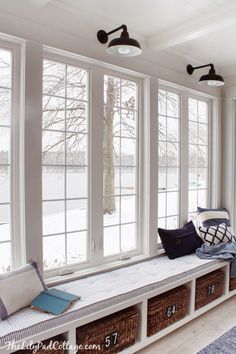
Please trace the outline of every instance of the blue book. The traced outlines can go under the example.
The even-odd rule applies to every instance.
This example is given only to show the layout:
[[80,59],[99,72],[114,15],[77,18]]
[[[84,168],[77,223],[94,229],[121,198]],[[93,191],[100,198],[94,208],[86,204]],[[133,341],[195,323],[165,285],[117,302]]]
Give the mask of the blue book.
[[54,314],[55,315],[59,315],[66,311],[74,302],[80,299],[80,296],[78,296],[53,288],[46,291],[41,292],[39,296],[38,296],[32,301],[31,306],[32,307],[41,311]]

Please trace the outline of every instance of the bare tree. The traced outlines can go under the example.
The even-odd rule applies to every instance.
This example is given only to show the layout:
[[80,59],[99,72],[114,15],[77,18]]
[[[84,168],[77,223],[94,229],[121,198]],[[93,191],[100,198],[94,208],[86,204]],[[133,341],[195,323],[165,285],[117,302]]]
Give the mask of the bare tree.
[[113,152],[115,153],[113,145],[113,135],[114,113],[114,109],[115,103],[118,93],[115,80],[109,77],[108,77],[107,81],[107,85],[106,96],[107,98],[104,110],[104,123],[103,154],[103,192],[104,196],[103,207],[103,214],[110,214],[114,212],[116,208],[115,199],[115,172],[114,165]]

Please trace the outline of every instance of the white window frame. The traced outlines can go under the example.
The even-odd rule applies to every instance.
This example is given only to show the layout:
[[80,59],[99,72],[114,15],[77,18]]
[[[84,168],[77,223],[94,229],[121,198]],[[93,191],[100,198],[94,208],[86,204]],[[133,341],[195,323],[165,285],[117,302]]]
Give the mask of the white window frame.
[[[158,89],[161,89],[173,92],[180,95],[180,197],[179,199],[180,203],[179,208],[180,222],[180,226],[187,222],[188,218],[188,161],[188,145],[189,141],[188,134],[188,98],[194,98],[208,103],[208,205],[213,208],[219,206],[220,196],[220,177],[221,173],[220,168],[219,152],[221,148],[219,143],[213,151],[212,146],[213,142],[220,142],[220,129],[219,98],[184,87],[180,85],[170,83],[160,79]],[[214,166],[214,174],[212,171]]]
[[[202,101],[206,103],[207,105],[208,115],[207,130],[208,128],[207,140],[208,138],[207,145],[207,174],[208,172],[207,179],[207,188],[206,186],[207,192],[207,199],[206,203],[209,207],[213,207],[212,204],[212,198],[213,190],[211,185],[211,181],[213,177],[212,174],[212,137],[214,133],[212,130],[212,118],[213,120],[212,111],[212,107],[213,101],[211,98],[205,97],[196,93],[192,94],[191,92],[188,96],[188,100],[190,98],[196,99],[198,101]],[[189,121],[189,113],[188,115],[188,123]],[[189,140],[188,143],[189,145]]]
[[[187,108],[187,99],[189,95],[195,95],[200,99],[205,99],[210,102],[209,109],[211,116],[214,114],[209,131],[210,137],[209,141],[215,146],[208,164],[212,171],[210,178],[210,206],[218,208],[220,200],[220,153],[221,149],[220,112],[220,99],[179,85],[172,84],[162,80],[109,64],[52,48],[47,47],[35,42],[15,40],[4,38],[0,42],[0,46],[14,49],[16,54],[14,66],[16,71],[15,78],[15,99],[14,115],[20,116],[14,131],[20,134],[15,138],[16,142],[14,152],[15,163],[14,182],[14,239],[14,268],[30,260],[38,261],[42,269],[42,173],[41,168],[42,120],[42,64],[44,56],[60,62],[64,59],[66,63],[82,67],[89,70],[90,76],[90,131],[89,153],[90,157],[89,180],[90,193],[89,197],[91,208],[88,227],[91,236],[88,242],[91,261],[77,267],[70,267],[75,272],[70,278],[75,278],[81,275],[121,266],[156,255],[157,249],[156,237],[157,233],[157,208],[158,174],[157,147],[158,88],[177,92],[181,98],[181,126],[180,137],[186,132]],[[103,78],[105,74],[137,80],[139,84],[139,145],[139,190],[139,249],[135,252],[130,254],[130,261],[121,261],[117,255],[106,260],[103,256],[103,215],[101,206],[103,202],[103,169],[102,165],[103,153]],[[180,140],[181,152],[180,160],[181,164],[180,178],[181,204],[180,224],[187,220],[187,199],[183,192],[183,186],[188,184],[188,170],[184,167],[183,155],[186,148]],[[58,278],[58,269],[45,273],[46,278],[56,277],[55,281],[63,281],[64,277]]]
[[143,244],[141,236],[141,224],[140,226],[141,215],[143,215],[143,204],[141,201],[141,192],[142,184],[140,180],[141,178],[141,171],[142,161],[141,150],[143,147],[142,142],[142,138],[141,134],[142,128],[141,114],[142,110],[143,84],[143,80],[137,77],[130,75],[125,74],[125,75],[121,72],[113,71],[109,70],[105,70],[104,77],[109,76],[117,78],[131,81],[136,83],[138,93],[136,98],[138,102],[137,109],[136,135],[135,140],[136,149],[135,153],[136,163],[135,169],[136,179],[136,189],[135,193],[136,203],[136,217],[135,221],[136,227],[136,243],[137,247],[134,250],[113,255],[109,256],[104,256],[104,263],[108,263],[119,259],[124,254],[133,257],[142,254],[143,248]]
[[[161,89],[166,91],[167,92],[173,93],[177,95],[179,99],[179,117],[177,118],[179,122],[178,123],[178,130],[179,138],[178,142],[179,146],[178,155],[179,163],[177,167],[179,170],[178,179],[179,177],[179,184],[177,192],[178,194],[178,215],[177,224],[181,225],[182,215],[181,211],[182,190],[182,162],[183,164],[182,149],[183,141],[182,137],[184,136],[183,133],[182,128],[183,124],[182,119],[183,121],[182,112],[182,92],[181,92],[170,85],[167,86],[163,85],[159,85],[158,90],[158,94]],[[158,149],[159,147],[159,138],[157,136],[158,145]],[[157,121],[159,118],[159,109],[158,112]],[[166,216],[162,218],[166,218],[169,216]],[[159,187],[158,189],[158,195],[159,193]],[[168,191],[164,192],[168,194]],[[159,217],[158,219],[157,217],[157,223],[158,221]],[[158,201],[157,199],[157,203],[158,205]],[[158,161],[158,156],[157,159]]]
[[[57,272],[66,268],[72,268],[83,267],[91,262],[90,245],[91,241],[90,226],[90,211],[91,207],[90,192],[89,184],[90,176],[90,148],[91,144],[90,135],[90,118],[91,92],[90,88],[91,80],[91,69],[87,66],[80,62],[76,60],[62,56],[58,56],[46,51],[43,56],[43,61],[48,60],[56,63],[60,63],[77,67],[86,71],[88,76],[88,82],[87,80],[88,88],[88,98],[87,96],[88,104],[88,110],[86,119],[87,121],[87,144],[86,148],[87,158],[87,195],[83,198],[74,198],[77,199],[86,199],[87,203],[87,209],[86,232],[87,235],[86,240],[86,260],[72,264],[65,264],[64,266],[58,267],[54,269],[45,270],[45,273],[53,274],[55,270]],[[59,200],[65,202],[68,200],[74,200],[69,198],[64,198]],[[57,165],[60,167],[65,167],[65,169],[67,165],[65,161],[64,165]],[[48,202],[57,202],[57,199],[52,199]],[[65,230],[64,234],[66,235],[71,232]],[[45,235],[42,237],[50,237],[55,235]],[[67,99],[66,95],[61,98]],[[66,206],[65,208],[65,219],[66,217]],[[65,255],[67,259],[66,250],[65,248]],[[61,235],[64,233],[58,233],[57,235]],[[44,94],[42,90],[42,99]],[[64,182],[66,184],[66,178]],[[58,95],[54,97],[59,97]],[[44,166],[42,163],[42,168]],[[43,196],[42,199],[43,202]],[[75,232],[81,232],[80,231]]]
[[10,155],[11,163],[10,186],[10,228],[11,240],[10,238],[11,246],[11,264],[12,268],[20,266],[25,260],[24,226],[24,209],[23,186],[23,105],[22,94],[24,70],[22,66],[24,50],[24,41],[10,36],[1,36],[0,43],[0,48],[10,51],[12,55],[12,76],[11,99],[11,136]]
[[[97,186],[103,186],[103,97],[104,75],[110,75],[137,82],[139,95],[138,100],[139,127],[138,132],[138,142],[136,146],[139,151],[138,155],[137,174],[140,179],[147,178],[148,171],[143,171],[143,159],[149,155],[149,151],[144,148],[146,139],[142,128],[149,119],[149,113],[145,109],[148,99],[148,95],[145,95],[144,86],[148,86],[149,79],[148,76],[101,62],[48,47],[43,47],[43,59],[46,59],[73,65],[88,70],[89,74],[90,105],[88,123],[89,153],[88,174],[89,178],[88,189],[88,194],[90,209],[90,213],[88,219],[88,259],[86,262],[70,265],[63,267],[44,271],[45,278],[50,278],[57,277],[60,273],[69,270],[74,272],[74,277],[76,277],[78,271],[88,273],[101,268],[107,269],[118,265],[120,266],[125,263],[120,259],[120,254],[108,257],[103,257],[103,215],[101,206],[103,205],[103,189]],[[148,235],[148,229],[149,217],[145,221],[140,222],[137,234],[137,249],[128,253],[132,260],[141,259],[149,255],[147,244],[149,244]],[[147,215],[147,197],[142,204],[144,196],[144,184],[139,179],[137,192],[138,198],[137,202],[139,209],[136,221],[144,219],[143,214]],[[41,249],[34,251],[35,258],[42,266],[42,244]],[[42,215],[36,210],[42,224]],[[40,97],[42,97],[42,86],[41,88]],[[41,239],[42,237],[42,227],[41,229]],[[40,204],[42,199],[40,197]]]

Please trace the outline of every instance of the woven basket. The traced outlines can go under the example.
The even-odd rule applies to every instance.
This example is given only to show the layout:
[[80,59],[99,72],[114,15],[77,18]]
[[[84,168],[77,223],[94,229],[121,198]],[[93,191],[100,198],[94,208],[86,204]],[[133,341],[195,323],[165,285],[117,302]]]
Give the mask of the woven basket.
[[220,270],[215,270],[217,271],[212,272],[201,277],[196,280],[195,304],[195,306],[196,310],[202,307],[218,298],[223,294],[224,276],[224,272]]
[[137,335],[139,315],[137,309],[131,307],[126,309],[78,328],[76,334],[77,344],[82,346],[82,347],[86,346],[95,345],[101,347],[97,351],[93,349],[89,349],[85,350],[81,349],[79,351],[80,354],[86,354],[103,353],[110,354],[117,353],[134,344]]
[[[51,348],[47,349],[39,348],[35,353],[34,351],[34,349],[26,349],[20,350],[13,353],[26,354],[30,354],[34,353],[40,354],[63,354],[65,353],[64,349],[59,349],[61,345],[63,348],[63,343],[65,339],[63,335],[59,335],[59,336],[54,337],[44,341],[42,343],[46,346],[50,345],[50,342],[57,342],[55,345],[55,350],[54,348],[50,349]],[[37,342],[35,345],[37,346]]]
[[148,307],[147,330],[147,336],[151,336],[156,333],[174,323],[185,317],[187,313],[188,307],[190,290],[186,286],[181,286],[162,294],[148,300]]
[[229,290],[231,291],[236,289],[236,278],[230,278]]

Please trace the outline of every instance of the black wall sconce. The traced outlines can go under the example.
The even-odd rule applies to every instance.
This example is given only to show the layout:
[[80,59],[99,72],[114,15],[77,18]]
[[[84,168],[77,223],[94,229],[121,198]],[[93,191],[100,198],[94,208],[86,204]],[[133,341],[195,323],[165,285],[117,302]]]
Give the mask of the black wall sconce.
[[140,45],[138,41],[134,39],[129,37],[129,34],[127,30],[127,26],[125,25],[121,25],[121,26],[109,32],[105,32],[104,30],[99,30],[97,33],[97,38],[100,43],[104,44],[108,42],[108,36],[122,29],[122,32],[119,38],[112,39],[109,44],[107,50],[108,53],[112,55],[127,57],[131,57],[136,56],[142,53],[142,50]]
[[203,85],[214,86],[214,87],[223,86],[224,84],[224,80],[222,76],[215,73],[215,69],[213,64],[209,63],[211,64],[201,65],[203,66],[193,67],[191,64],[187,65],[187,73],[191,76],[194,71],[194,70],[206,67],[210,67],[209,73],[205,75],[202,75],[199,80],[199,84]]

